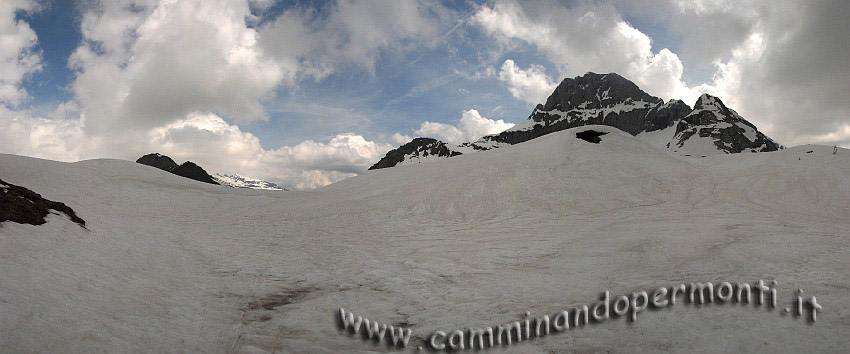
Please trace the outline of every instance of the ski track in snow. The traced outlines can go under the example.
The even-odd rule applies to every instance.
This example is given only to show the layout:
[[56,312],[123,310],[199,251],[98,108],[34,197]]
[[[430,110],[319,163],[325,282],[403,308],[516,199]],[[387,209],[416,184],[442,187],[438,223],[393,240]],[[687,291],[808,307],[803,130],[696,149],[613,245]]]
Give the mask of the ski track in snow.
[[[620,318],[509,346],[515,352],[605,351],[644,352],[791,352],[840,351],[850,346],[848,219],[850,215],[850,150],[832,156],[832,147],[810,146],[767,153],[682,158],[608,126],[577,127],[609,132],[598,145],[576,139],[574,128],[509,147],[423,164],[373,171],[315,191],[278,193],[206,185],[124,160],[91,160],[71,164],[0,154],[0,178],[69,205],[88,222],[88,231],[56,214],[43,226],[2,223],[0,235],[0,340],[9,352],[173,351],[206,352],[382,352],[394,349],[339,331],[335,320],[340,307],[381,323],[402,325],[413,330],[412,351],[432,332],[492,326],[523,319],[526,311],[538,316],[597,302],[601,292],[610,289],[612,296],[688,282],[750,282],[777,279],[779,309],[731,304],[698,305],[678,304],[668,309],[642,312],[634,324]],[[814,325],[780,312],[793,301],[799,287],[825,307]]]

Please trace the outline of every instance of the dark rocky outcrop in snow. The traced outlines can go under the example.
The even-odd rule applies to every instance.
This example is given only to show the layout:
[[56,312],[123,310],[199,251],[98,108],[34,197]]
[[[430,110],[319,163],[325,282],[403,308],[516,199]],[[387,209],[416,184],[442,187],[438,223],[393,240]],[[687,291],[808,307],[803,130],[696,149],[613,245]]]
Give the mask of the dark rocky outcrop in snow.
[[143,164],[164,170],[180,176],[202,182],[219,185],[219,183],[201,167],[189,161],[185,162],[178,166],[170,157],[156,153],[150,153],[136,160],[137,163]]
[[85,228],[86,222],[81,218],[77,216],[73,209],[63,203],[46,199],[39,194],[26,188],[8,183],[0,179],[0,222],[10,221],[21,224],[40,225],[46,223],[45,217],[53,211],[64,214],[70,218],[70,220]]
[[756,126],[746,120],[733,110],[726,107],[720,99],[704,93],[696,102],[693,112],[678,122],[673,140],[667,146],[675,150],[684,148],[684,152],[702,147],[706,144],[713,144],[715,148],[725,153],[756,152],[777,151],[781,146],[757,130]]
[[460,155],[461,153],[450,148],[448,144],[431,138],[415,138],[410,142],[390,151],[380,160],[368,169],[371,170],[392,167],[412,157],[421,158],[430,156],[449,157]]
[[219,183],[215,181],[215,179],[204,170],[204,169],[190,161],[187,161],[182,164],[171,171],[173,173],[180,176],[207,183],[214,184],[218,185]]
[[171,171],[178,167],[178,164],[169,157],[158,153],[152,153],[143,156],[136,160],[136,162],[142,164],[154,167],[161,169],[165,171]]
[[605,132],[601,132],[593,130],[586,130],[576,133],[576,138],[584,140],[588,142],[597,144],[601,142],[600,136],[608,134]]

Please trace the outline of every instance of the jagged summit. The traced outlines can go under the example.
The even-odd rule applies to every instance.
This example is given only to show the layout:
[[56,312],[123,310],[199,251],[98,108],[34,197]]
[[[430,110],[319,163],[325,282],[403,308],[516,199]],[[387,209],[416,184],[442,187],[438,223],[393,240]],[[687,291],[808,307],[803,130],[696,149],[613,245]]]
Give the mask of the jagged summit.
[[601,74],[589,72],[582,76],[564,79],[542,105],[538,104],[526,120],[503,132],[483,137],[477,141],[454,145],[428,138],[419,138],[390,152],[370,169],[386,168],[415,161],[419,162],[426,158],[431,160],[521,143],[551,133],[575,127],[590,125],[602,125],[614,127],[660,147],[666,147],[681,155],[694,156],[704,156],[722,153],[776,151],[780,146],[759,132],[755,126],[727,107],[716,97],[705,94],[701,96],[693,109],[682,101],[677,99],[666,102],[645,92],[629,80],[615,73]]
[[391,167],[411,161],[421,162],[427,160],[432,160],[436,158],[450,157],[462,154],[457,147],[432,138],[414,138],[412,141],[390,151],[379,161],[369,168],[371,170]]
[[661,99],[650,95],[640,89],[637,85],[617,74],[600,74],[589,72],[583,76],[564,79],[547,99],[540,111],[567,111],[575,109],[590,109],[607,107],[617,103],[634,102],[662,103]]
[[677,124],[675,135],[667,146],[677,152],[697,156],[712,155],[722,153],[759,152],[780,150],[781,146],[757,130],[753,124],[743,118],[735,111],[727,107],[719,98],[704,93],[696,102],[694,110]]
[[178,167],[177,163],[169,157],[158,153],[152,153],[143,156],[136,160],[136,162],[142,164],[158,168],[169,172]]

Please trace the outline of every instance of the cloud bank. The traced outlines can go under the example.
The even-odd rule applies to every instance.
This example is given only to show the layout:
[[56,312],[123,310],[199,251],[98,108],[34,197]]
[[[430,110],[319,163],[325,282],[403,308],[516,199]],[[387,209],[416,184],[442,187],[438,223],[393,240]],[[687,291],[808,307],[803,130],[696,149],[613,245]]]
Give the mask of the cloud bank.
[[499,133],[514,126],[514,124],[505,122],[504,120],[494,120],[482,117],[477,110],[471,109],[462,113],[461,117],[456,125],[426,121],[421,124],[420,128],[416,130],[416,134],[423,137],[430,137],[453,144],[460,144],[466,142],[474,141],[486,135]]

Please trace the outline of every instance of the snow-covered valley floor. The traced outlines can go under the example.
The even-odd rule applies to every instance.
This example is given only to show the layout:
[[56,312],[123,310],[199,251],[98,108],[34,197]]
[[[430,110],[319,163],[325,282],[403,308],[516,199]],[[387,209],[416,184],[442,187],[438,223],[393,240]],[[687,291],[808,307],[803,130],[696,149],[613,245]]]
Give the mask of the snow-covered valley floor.
[[[524,319],[526,310],[537,316],[596,302],[605,289],[615,296],[679,283],[778,280],[779,309],[734,304],[686,305],[642,313],[633,324],[623,317],[512,345],[509,352],[839,352],[850,348],[850,153],[824,146],[793,147],[779,152],[691,158],[676,157],[613,128],[593,126],[608,133],[599,145],[578,140],[574,128],[510,147],[423,164],[377,170],[310,192],[271,192],[207,185],[125,160],[95,160],[67,163],[0,154],[0,178],[71,206],[86,222],[87,230],[57,214],[41,227],[4,222],[0,228],[0,340],[4,352],[281,352],[400,351],[341,331],[336,323],[340,306],[367,318],[412,329],[411,352],[432,332],[491,326]],[[779,310],[792,304],[798,288],[824,306],[814,324]]]

